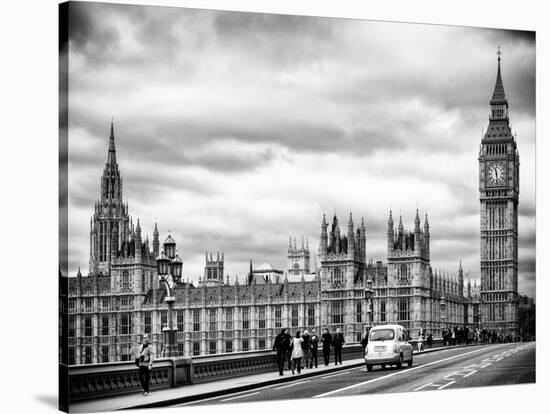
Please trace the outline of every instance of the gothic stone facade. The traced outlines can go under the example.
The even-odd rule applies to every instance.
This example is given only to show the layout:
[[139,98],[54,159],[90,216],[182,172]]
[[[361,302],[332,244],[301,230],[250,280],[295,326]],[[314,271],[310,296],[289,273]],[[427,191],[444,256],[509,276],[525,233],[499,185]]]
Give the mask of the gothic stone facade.
[[[188,281],[177,284],[174,290],[178,348],[180,355],[197,355],[269,349],[278,331],[284,327],[294,330],[329,328],[332,332],[340,327],[348,343],[358,341],[366,326],[393,322],[405,325],[414,339],[421,329],[438,336],[441,329],[465,325],[513,329],[517,326],[517,219],[519,156],[508,125],[507,104],[502,86],[499,69],[491,106],[490,125],[481,147],[480,158],[481,230],[481,286],[465,285],[461,264],[454,276],[434,270],[431,265],[429,225],[427,215],[422,226],[417,211],[413,231],[405,231],[401,217],[396,231],[390,211],[387,230],[387,263],[367,261],[367,239],[364,219],[356,229],[350,212],[346,233],[342,232],[337,217],[333,216],[330,231],[323,215],[319,248],[319,270],[314,259],[314,272],[310,272],[309,243],[299,249],[290,242],[288,249],[288,268],[284,275],[268,266],[254,271],[251,264],[248,277],[244,282],[224,280],[224,256],[206,254],[204,278],[196,287]],[[101,182],[101,193],[90,222],[90,259],[88,276],[69,277],[69,364],[79,364],[131,360],[143,334],[150,335],[158,356],[163,354],[163,329],[167,321],[167,306],[164,302],[165,291],[159,284],[156,269],[156,258],[160,252],[159,231],[155,223],[151,249],[148,238],[143,241],[139,219],[135,227],[122,198],[122,181],[116,159],[114,130],[111,123],[108,155]],[[370,281],[373,289],[372,301],[366,299]],[[175,244],[170,234],[164,244]]]
[[481,240],[480,258],[481,278],[482,324],[485,329],[515,336],[519,335],[518,324],[518,213],[519,191],[519,155],[516,143],[509,124],[508,105],[502,82],[499,51],[497,76],[494,90],[490,103],[489,125],[481,143],[479,157],[480,226]]

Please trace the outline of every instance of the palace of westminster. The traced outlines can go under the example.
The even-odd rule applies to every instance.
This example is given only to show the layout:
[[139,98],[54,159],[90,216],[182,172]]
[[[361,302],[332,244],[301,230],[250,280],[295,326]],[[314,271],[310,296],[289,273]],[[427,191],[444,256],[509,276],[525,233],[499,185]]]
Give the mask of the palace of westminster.
[[[413,339],[419,335],[420,329],[439,337],[442,328],[464,326],[517,334],[518,296],[518,231],[519,155],[509,126],[508,107],[501,78],[499,53],[496,83],[490,103],[489,125],[480,145],[479,160],[481,284],[472,286],[469,280],[465,281],[461,264],[457,261],[457,272],[452,274],[434,270],[430,263],[430,229],[427,215],[421,219],[417,211],[412,230],[406,230],[400,216],[397,226],[390,210],[387,225],[387,263],[367,261],[367,239],[364,219],[357,225],[350,214],[342,228],[336,215],[329,222],[322,216],[318,257],[311,270],[309,243],[290,241],[288,247],[288,266],[286,271],[274,269],[267,263],[254,269],[251,262],[247,280],[230,282],[224,275],[224,255],[206,253],[204,275],[197,285],[180,280],[172,288],[178,354],[188,356],[270,349],[281,328],[295,330],[328,328],[332,332],[340,327],[347,343],[359,341],[366,326],[393,322],[405,326]],[[161,237],[155,223],[152,244],[143,239],[139,220],[134,225],[122,196],[122,181],[116,158],[114,130],[111,123],[108,154],[101,181],[101,193],[90,222],[90,251],[89,274],[68,278],[69,292],[68,346],[69,365],[132,360],[143,334],[149,335],[158,357],[163,355],[164,343],[163,329],[167,324],[166,290],[159,281],[156,258],[164,253],[173,261],[182,261],[175,252],[175,239],[169,234],[161,245]]]

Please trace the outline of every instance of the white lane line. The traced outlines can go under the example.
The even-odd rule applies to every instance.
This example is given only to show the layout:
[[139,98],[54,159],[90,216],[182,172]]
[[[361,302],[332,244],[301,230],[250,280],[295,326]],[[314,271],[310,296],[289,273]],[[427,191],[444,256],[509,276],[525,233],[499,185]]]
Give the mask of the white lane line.
[[240,398],[250,397],[249,396],[260,394],[259,390],[258,392],[251,393],[243,395],[241,395],[233,397],[220,400],[222,402],[233,400]]
[[291,387],[297,385],[306,383],[310,381],[311,380],[303,380],[305,381],[301,381],[297,382],[287,385],[279,387],[273,388],[277,390],[278,390]]
[[334,377],[342,375],[347,374],[347,372],[343,372],[341,373],[333,374],[320,377],[318,378],[321,379],[322,379]]
[[443,389],[455,383],[457,381],[453,381],[449,382],[447,384],[443,385],[437,389],[439,390]]
[[434,383],[433,382],[429,382],[431,383],[428,383],[414,389],[413,391],[417,391],[422,389],[428,386],[430,386]]
[[475,373],[479,371],[476,370],[474,370],[472,371],[462,377],[465,378],[469,376],[474,374]]
[[486,363],[481,365],[480,364],[480,368],[485,368],[490,365],[492,364],[490,363]]
[[482,351],[486,351],[487,348],[483,347],[469,352],[463,353],[428,363],[409,368],[399,371],[394,372],[384,376],[379,377],[366,381],[354,384],[349,386],[334,390],[311,397],[313,398],[318,398],[323,397],[341,392],[385,379],[390,377],[407,373],[419,369],[457,358],[472,354],[478,352]]
[[446,378],[450,377],[454,375],[456,375],[459,373],[455,371],[456,372],[454,372],[443,377],[444,379],[448,379]]

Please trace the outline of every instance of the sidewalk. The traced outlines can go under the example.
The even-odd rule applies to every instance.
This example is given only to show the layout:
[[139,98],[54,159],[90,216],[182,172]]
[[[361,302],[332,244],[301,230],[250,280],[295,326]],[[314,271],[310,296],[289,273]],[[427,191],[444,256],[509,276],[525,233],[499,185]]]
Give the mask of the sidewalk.
[[[240,392],[259,387],[288,382],[301,378],[305,378],[364,365],[363,357],[345,361],[340,365],[335,366],[333,362],[327,366],[320,364],[318,368],[302,369],[301,374],[292,375],[291,371],[284,371],[284,376],[279,376],[278,371],[250,375],[222,380],[189,385],[173,388],[152,391],[148,396],[144,397],[139,393],[93,399],[71,403],[70,412],[90,412],[113,411],[121,409],[138,408],[147,408],[160,407],[184,403],[231,393]],[[432,352],[444,349],[459,348],[467,345],[432,348],[419,352],[414,352],[414,355]]]

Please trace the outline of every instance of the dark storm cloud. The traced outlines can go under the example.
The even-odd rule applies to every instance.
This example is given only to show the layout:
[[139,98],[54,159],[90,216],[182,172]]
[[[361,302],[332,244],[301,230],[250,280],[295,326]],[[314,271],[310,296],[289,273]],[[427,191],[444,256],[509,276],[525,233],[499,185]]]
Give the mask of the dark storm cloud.
[[[366,215],[368,255],[385,260],[385,236],[388,208],[401,209],[411,225],[416,205],[431,216],[433,262],[436,267],[455,272],[460,257],[474,278],[479,272],[479,205],[477,159],[482,128],[487,128],[488,105],[496,77],[496,47],[502,45],[502,74],[522,157],[522,192],[520,198],[520,259],[530,261],[525,252],[534,251],[534,180],[535,36],[525,32],[200,10],[119,5],[71,3],[70,76],[71,115],[69,122],[70,210],[82,225],[72,226],[72,235],[81,246],[72,248],[73,262],[87,260],[87,224],[99,191],[99,181],[106,158],[111,115],[115,118],[117,156],[130,211],[150,233],[157,218],[165,236],[168,227],[176,236],[188,274],[194,277],[202,272],[204,250],[223,250],[231,272],[246,273],[248,259],[285,268],[288,236],[308,238],[316,250],[323,211],[329,221],[336,210],[342,231],[347,231],[348,212],[353,211],[355,225]],[[534,263],[522,265],[521,280],[534,289]]]

